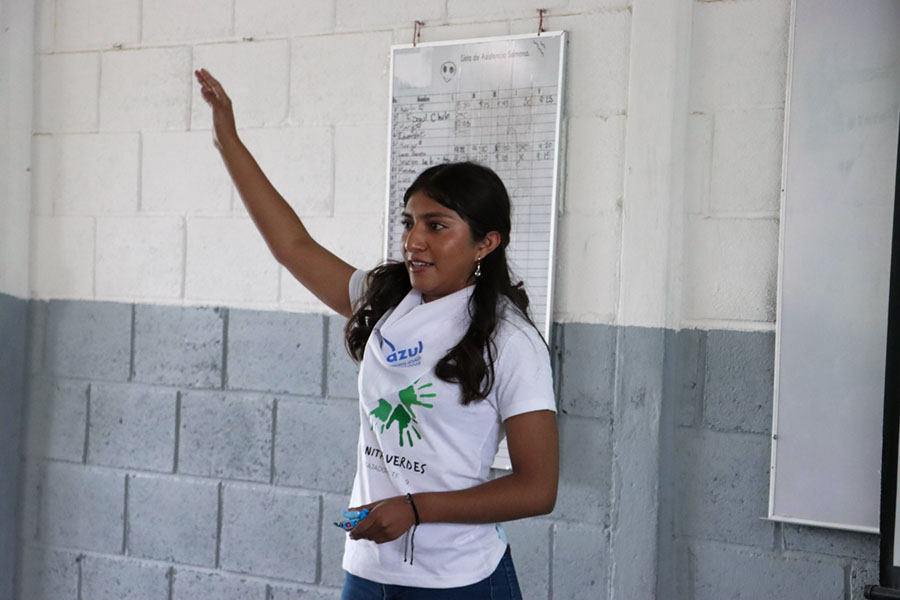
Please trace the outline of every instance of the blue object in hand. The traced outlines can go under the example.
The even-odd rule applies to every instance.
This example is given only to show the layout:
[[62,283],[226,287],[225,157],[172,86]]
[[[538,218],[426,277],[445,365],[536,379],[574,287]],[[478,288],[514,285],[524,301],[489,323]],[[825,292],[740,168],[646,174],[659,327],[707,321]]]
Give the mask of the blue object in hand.
[[345,518],[338,522],[332,523],[336,526],[341,528],[345,531],[349,531],[359,523],[364,518],[368,515],[369,511],[368,509],[363,509],[360,511],[341,510],[342,514]]

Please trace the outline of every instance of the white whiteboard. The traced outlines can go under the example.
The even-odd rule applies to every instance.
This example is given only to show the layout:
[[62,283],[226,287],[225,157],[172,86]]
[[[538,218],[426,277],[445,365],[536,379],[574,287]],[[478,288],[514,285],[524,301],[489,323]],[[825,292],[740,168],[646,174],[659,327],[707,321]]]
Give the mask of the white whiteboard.
[[512,204],[512,235],[507,253],[514,275],[524,281],[535,322],[548,340],[552,318],[552,291],[555,239],[565,40],[565,32],[547,33],[461,41],[398,45],[392,47],[389,169],[386,220],[385,258],[400,259],[402,195],[420,172],[433,165],[453,161],[474,161],[496,170],[509,191]]
[[771,519],[878,533],[879,519],[882,415],[893,208],[900,101],[900,0],[796,0],[794,9],[781,226],[772,463],[769,514]]

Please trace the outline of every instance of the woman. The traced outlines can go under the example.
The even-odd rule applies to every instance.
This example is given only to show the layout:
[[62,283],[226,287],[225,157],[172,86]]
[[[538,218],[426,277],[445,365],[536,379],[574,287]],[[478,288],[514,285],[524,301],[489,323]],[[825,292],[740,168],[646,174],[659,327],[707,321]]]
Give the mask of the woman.
[[[325,304],[349,319],[345,341],[352,356],[360,362],[360,438],[351,505],[371,511],[349,532],[343,564],[346,574],[343,599],[389,598],[521,598],[511,558],[500,522],[549,513],[555,504],[558,476],[558,444],[548,351],[527,313],[528,299],[520,285],[511,284],[505,253],[510,234],[509,199],[501,180],[491,170],[469,163],[439,165],[423,172],[404,195],[403,262],[385,264],[368,273],[356,270],[313,241],[290,206],[275,191],[237,136],[231,104],[220,84],[203,68],[195,73],[205,100],[212,107],[214,142],[251,216],[276,259]],[[490,465],[504,431],[513,468],[511,474],[490,480]]]

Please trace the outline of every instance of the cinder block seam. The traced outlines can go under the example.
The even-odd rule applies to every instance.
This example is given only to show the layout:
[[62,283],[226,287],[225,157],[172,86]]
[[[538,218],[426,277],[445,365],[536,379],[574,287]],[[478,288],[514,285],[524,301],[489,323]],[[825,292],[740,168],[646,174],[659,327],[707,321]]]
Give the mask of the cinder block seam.
[[275,460],[276,446],[277,417],[279,401],[278,398],[273,398],[272,403],[272,417],[270,441],[270,455],[269,453],[270,462],[269,485],[275,485],[276,462]]
[[842,566],[850,564],[853,559],[846,557],[825,554],[802,550],[788,550],[782,551],[775,548],[765,548],[758,545],[752,545],[706,538],[691,535],[681,534],[674,537],[676,541],[687,542],[689,550],[693,544],[702,544],[710,547],[730,550],[742,553],[748,553],[760,557],[764,557],[777,560],[798,561],[811,561],[827,563]]
[[220,570],[221,567],[221,544],[223,525],[223,511],[224,489],[224,484],[220,481],[217,488],[217,524],[216,537],[215,560],[215,567]]
[[[193,92],[193,88],[195,80],[193,72],[194,58],[194,45],[189,46],[188,66],[189,71],[185,80],[187,87],[187,96],[188,100],[185,104],[185,117],[184,121],[187,130],[192,130],[192,124],[193,106],[195,95]],[[232,2],[232,24],[231,31],[234,31],[233,23],[234,15],[234,2]],[[185,255],[187,252],[187,248],[185,244]]]
[[174,474],[178,473],[179,464],[180,442],[181,417],[182,411],[182,391],[178,390],[176,393],[176,406],[175,421],[173,460],[172,473]]
[[135,351],[136,329],[136,304],[131,304],[130,335],[129,364],[129,370],[128,381],[133,382],[135,375]]
[[319,547],[316,556],[316,565],[314,577],[314,581],[321,584],[323,575],[322,554],[322,541],[325,527],[325,523],[323,518],[324,512],[324,499],[320,494],[317,498],[317,507],[319,527],[319,534],[317,537],[317,544]]
[[82,457],[82,464],[87,464],[88,460],[88,455],[90,444],[90,435],[89,437],[91,418],[91,402],[93,390],[93,384],[88,384],[85,393],[86,398],[85,399],[85,427],[83,448]]
[[304,585],[300,581],[276,577],[264,576],[247,573],[194,565],[179,564],[173,565],[167,562],[154,559],[140,559],[149,564],[154,564],[162,566],[173,566],[173,579],[180,572],[188,572],[205,575],[223,575],[238,578],[247,582],[268,585],[279,585],[288,587],[301,589],[305,591],[316,591],[321,590],[336,591],[340,588],[312,585],[308,583]]
[[183,250],[182,255],[181,273],[180,284],[179,297],[183,299],[185,298],[186,289],[188,244],[188,225],[186,215],[181,215],[182,237],[182,246]]
[[81,600],[83,597],[83,563],[84,555],[80,553],[76,558],[77,580],[77,596],[78,600]]
[[222,309],[223,314],[222,319],[223,323],[222,338],[222,364],[220,388],[224,390],[227,386],[228,378],[228,340],[229,334],[230,312],[226,307]]
[[694,426],[700,428],[705,421],[705,401],[707,374],[707,352],[708,332],[706,332],[699,338],[698,359],[698,372],[703,375],[697,377],[699,389],[697,395],[699,399],[697,410],[695,414]]
[[334,591],[338,588],[305,584],[296,580],[272,577],[208,567],[178,563],[174,564],[170,561],[144,557],[123,556],[116,554],[109,554],[62,545],[54,545],[39,543],[28,543],[24,547],[40,550],[54,550],[70,553],[85,558],[131,560],[155,567],[170,568],[174,577],[175,573],[179,571],[187,571],[207,575],[222,575],[239,578],[252,583],[281,585],[311,591],[321,590]]
[[327,394],[328,368],[328,351],[330,342],[329,337],[329,326],[330,316],[326,315],[321,320],[323,329],[322,338],[323,342],[322,346],[320,380],[320,394],[322,398],[325,398]]
[[[111,466],[90,464],[86,465],[78,461],[55,458],[44,459],[46,463],[52,463],[85,468],[86,471],[112,473],[126,476],[130,475],[145,478],[177,480],[187,483],[199,484],[223,481],[221,477],[212,477],[182,473],[172,473],[156,470],[148,470],[140,468]],[[231,479],[227,481],[241,484],[269,486],[269,484],[258,480],[240,479]],[[276,488],[290,488],[296,490],[308,491],[312,495],[321,492],[310,488],[301,488],[294,486],[273,486]]]
[[[588,15],[608,14],[613,15],[621,13],[631,14],[632,10],[630,4],[623,2],[622,6],[615,7],[605,6],[594,8],[587,8],[572,11],[565,7],[561,7],[558,12],[549,10],[545,12],[545,30],[552,31],[556,29],[552,22],[552,18],[575,17],[582,17]],[[505,17],[502,13],[498,13],[495,18],[488,20],[480,20],[474,16],[455,17],[450,13],[449,6],[445,12],[444,21],[438,22],[432,21],[426,24],[434,27],[445,25],[475,25],[498,22],[504,22],[509,24],[534,23],[536,31],[537,25],[537,10],[534,16],[524,17]]]
[[[91,284],[92,288],[92,298],[97,298],[97,249],[99,245],[99,229],[96,217],[92,217],[90,218],[93,231],[92,235],[93,239],[92,257],[91,274],[92,280]],[[54,213],[55,211],[55,200],[54,202]]]
[[554,577],[553,577],[555,569],[553,569],[555,553],[555,541],[557,530],[557,524],[553,523],[550,528],[550,547],[548,555],[548,559],[550,568],[548,570],[548,593],[550,598],[554,598]]
[[766,431],[746,428],[741,425],[737,425],[729,427],[722,427],[710,424],[701,424],[697,426],[697,430],[702,430],[724,434],[739,434],[764,436],[770,438],[772,437],[770,431]]
[[130,553],[128,547],[130,528],[129,499],[130,483],[132,476],[128,473],[125,477],[123,521],[123,525],[122,548],[121,553],[126,556]]
[[687,429],[694,429],[699,436],[722,437],[733,437],[736,439],[753,440],[751,439],[765,438],[771,441],[771,434],[767,432],[758,432],[733,429],[723,430],[725,429],[717,429],[705,426],[697,426],[699,427]]
[[844,594],[846,599],[852,599],[852,564],[847,564],[844,569]]
[[[328,216],[335,217],[337,167],[337,152],[336,147],[337,127],[333,124],[329,124],[329,147],[332,167],[331,172],[331,209]],[[331,317],[326,315],[325,319],[327,324]],[[288,101],[290,102],[290,85],[288,91],[289,96]],[[289,58],[289,66],[290,64],[290,56]]]
[[[140,214],[143,210],[142,203],[142,192],[143,168],[137,168],[137,199],[136,203],[137,205],[136,212]],[[143,148],[144,132],[139,130],[137,138],[137,157],[138,165],[144,165],[143,156]]]

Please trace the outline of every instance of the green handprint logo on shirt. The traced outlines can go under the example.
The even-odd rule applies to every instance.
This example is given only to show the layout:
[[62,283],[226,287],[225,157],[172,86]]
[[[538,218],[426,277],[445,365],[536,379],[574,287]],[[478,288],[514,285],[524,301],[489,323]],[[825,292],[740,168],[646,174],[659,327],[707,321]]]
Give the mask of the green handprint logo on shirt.
[[433,405],[423,402],[418,398],[433,398],[437,395],[433,393],[422,393],[422,391],[432,386],[432,383],[427,383],[415,388],[419,380],[415,380],[413,384],[403,389],[398,392],[399,402],[394,405],[382,398],[378,398],[378,406],[369,413],[370,421],[373,430],[376,425],[376,420],[381,422],[380,427],[380,434],[390,428],[393,423],[397,423],[400,447],[404,446],[404,433],[410,448],[415,444],[410,429],[415,435],[421,441],[422,436],[417,427],[418,420],[412,406],[419,406],[432,409]]

